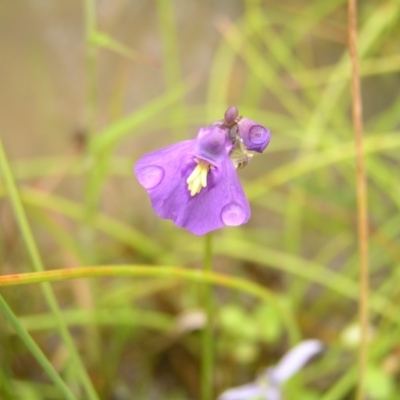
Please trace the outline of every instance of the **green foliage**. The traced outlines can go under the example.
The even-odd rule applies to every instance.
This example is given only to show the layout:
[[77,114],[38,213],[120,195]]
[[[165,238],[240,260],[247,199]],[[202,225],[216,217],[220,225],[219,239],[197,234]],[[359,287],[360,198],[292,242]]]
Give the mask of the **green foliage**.
[[367,371],[367,375],[366,380],[367,390],[370,395],[372,399],[380,400],[381,399],[395,399],[398,393],[395,386],[393,379],[378,366],[370,366]]
[[225,356],[233,358],[237,363],[248,363],[255,362],[260,352],[260,345],[270,346],[278,343],[283,334],[283,328],[282,319],[278,309],[273,307],[267,303],[260,303],[251,313],[240,307],[231,305],[225,306],[221,305],[219,313],[219,323],[221,339],[221,350]]
[[[32,285],[4,286],[0,278],[0,398],[5,400],[90,399],[155,399],[186,400],[199,398],[202,319],[193,310],[204,309],[201,283],[213,283],[215,323],[213,337],[216,353],[215,392],[253,380],[259,371],[276,363],[289,348],[302,338],[318,338],[326,344],[326,351],[284,386],[285,399],[336,400],[354,398],[358,377],[359,330],[357,308],[359,284],[354,133],[350,116],[350,64],[347,46],[346,1],[270,2],[246,0],[226,4],[159,0],[151,6],[144,2],[85,2],[54,2],[53,8],[31,1],[4,4],[0,49],[3,54],[1,107],[0,168],[0,276],[37,271],[38,275],[22,277]],[[368,180],[368,207],[370,226],[370,335],[366,390],[370,399],[393,400],[400,397],[399,315],[400,239],[399,155],[400,75],[399,35],[400,3],[396,0],[381,2],[359,2],[359,45],[365,133],[364,146]],[[250,166],[239,173],[253,212],[249,225],[217,231],[213,244],[212,274],[201,274],[198,270],[203,258],[203,240],[157,218],[132,173],[132,164],[144,153],[195,135],[200,126],[221,118],[228,105],[237,105],[241,113],[269,127],[273,141],[263,155],[254,158]],[[84,266],[111,267],[90,269],[83,276],[95,279],[68,280],[63,270],[84,272]],[[58,283],[49,283],[45,270],[59,270]],[[186,313],[198,317],[184,325],[181,320]],[[351,326],[351,346],[344,340]]]

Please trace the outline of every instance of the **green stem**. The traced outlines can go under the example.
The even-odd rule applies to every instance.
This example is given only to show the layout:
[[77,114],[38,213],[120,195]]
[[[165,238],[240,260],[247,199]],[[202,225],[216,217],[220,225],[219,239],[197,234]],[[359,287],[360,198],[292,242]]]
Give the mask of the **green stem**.
[[87,126],[90,136],[95,132],[95,124],[96,102],[97,97],[96,90],[96,44],[93,43],[93,39],[96,32],[96,15],[95,0],[85,0],[84,5],[84,9],[86,45],[86,65],[87,87],[88,122],[88,126]]
[[69,268],[8,275],[0,275],[0,287],[7,286],[16,286],[28,284],[34,284],[46,282],[55,282],[75,279],[105,277],[157,277],[163,279],[181,279],[194,282],[209,283],[241,291],[260,299],[269,302],[278,308],[283,314],[284,311],[275,295],[266,288],[250,281],[240,278],[212,272],[199,273],[199,271],[186,269],[185,267],[142,265],[111,265],[107,266],[85,266],[73,268]]
[[[2,344],[2,348],[0,350],[0,357],[2,361],[0,368],[0,394],[3,396],[4,400],[13,400],[15,397],[15,390],[11,376],[11,360],[7,360],[7,356],[9,352],[7,350],[6,333],[4,329],[0,336],[0,340]],[[4,318],[0,317],[0,323],[3,328],[5,325]]]
[[[202,359],[201,372],[202,394],[202,400],[213,400],[213,309],[212,286],[210,283],[204,282],[203,293],[203,298],[206,315],[206,322],[203,330],[202,345]],[[203,273],[208,274],[212,272],[212,234],[208,233],[205,237],[204,259],[203,266]]]
[[[85,224],[80,233],[81,235],[82,251],[85,256],[86,262],[93,262],[96,258],[97,254],[95,250],[96,234],[91,225],[99,206],[100,192],[100,183],[105,178],[101,175],[105,172],[104,159],[100,154],[94,154],[91,150],[91,145],[96,129],[97,93],[97,52],[96,37],[97,33],[96,20],[96,0],[84,0],[84,15],[86,42],[86,56],[87,102],[86,104],[88,116],[87,123],[88,145],[86,149],[86,166],[84,200]],[[95,365],[99,363],[100,357],[100,336],[95,326],[88,325],[85,330],[85,337],[84,341],[87,354],[88,365]],[[87,307],[91,309],[95,309],[96,295],[90,282],[85,282],[80,289],[84,294],[87,299]]]
[[[165,75],[165,82],[168,90],[172,90],[177,87],[182,83],[180,63],[179,40],[179,36],[177,30],[177,25],[174,13],[174,1],[157,0],[157,11],[159,23],[158,24],[160,31],[160,38],[162,42],[163,54],[163,68]],[[177,105],[168,113],[171,123],[172,121],[185,119],[186,114],[183,100],[179,99]],[[175,139],[179,139],[180,130],[177,128],[174,133]]]
[[[97,74],[96,65],[96,58],[97,46],[95,42],[96,32],[96,4],[95,0],[84,0],[84,7],[85,36],[86,46],[86,78],[87,82],[86,89],[87,111],[87,128],[88,140],[86,169],[85,184],[85,209],[87,222],[93,219],[95,212],[97,208],[98,198],[96,189],[98,185],[96,185],[99,173],[98,166],[98,154],[94,154],[91,150],[91,145],[96,128],[96,118],[97,96],[96,78]],[[84,233],[87,239],[87,243],[85,243],[85,247],[89,247],[90,251],[86,251],[91,257],[93,252],[92,245],[94,239],[93,234],[88,228]]]
[[103,277],[154,277],[162,279],[179,279],[188,281],[213,284],[227,288],[234,289],[248,294],[271,304],[279,310],[285,328],[290,332],[295,323],[291,315],[281,303],[274,293],[262,286],[245,279],[211,272],[202,272],[195,270],[190,270],[185,267],[144,265],[110,265],[108,266],[94,266],[88,267],[84,266],[75,268],[60,269],[29,273],[6,275],[0,275],[0,287],[5,286],[13,286],[70,280],[75,279]]
[[25,344],[35,358],[55,384],[62,394],[64,399],[71,400],[75,400],[75,397],[53,366],[46,357],[42,351],[19,321],[2,296],[0,294],[0,309],[10,324],[17,334]]
[[356,152],[357,206],[357,215],[359,255],[360,260],[359,265],[359,279],[360,283],[359,302],[359,321],[361,333],[358,360],[359,367],[358,380],[356,399],[361,400],[365,399],[366,393],[366,375],[368,360],[368,339],[369,317],[368,305],[369,299],[369,251],[368,247],[369,235],[369,230],[367,196],[367,184],[363,144],[363,118],[362,107],[361,86],[359,72],[357,37],[357,7],[356,0],[349,0],[348,5],[348,12],[349,48],[351,63],[352,117],[355,135]]

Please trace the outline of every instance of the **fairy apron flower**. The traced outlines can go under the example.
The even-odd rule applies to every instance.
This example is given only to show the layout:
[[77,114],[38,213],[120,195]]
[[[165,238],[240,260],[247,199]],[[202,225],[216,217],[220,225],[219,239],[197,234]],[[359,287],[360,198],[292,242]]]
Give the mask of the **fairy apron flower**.
[[173,220],[176,225],[187,229],[198,236],[226,226],[236,226],[246,223],[249,219],[251,214],[249,204],[236,173],[236,169],[248,164],[251,159],[253,151],[262,152],[268,144],[270,139],[270,133],[266,128],[246,118],[239,117],[236,107],[231,107],[225,112],[225,121],[218,121],[211,125],[200,129],[196,139],[183,141],[143,156],[134,166],[134,170],[139,182],[149,193],[152,205],[157,215],[162,218]]

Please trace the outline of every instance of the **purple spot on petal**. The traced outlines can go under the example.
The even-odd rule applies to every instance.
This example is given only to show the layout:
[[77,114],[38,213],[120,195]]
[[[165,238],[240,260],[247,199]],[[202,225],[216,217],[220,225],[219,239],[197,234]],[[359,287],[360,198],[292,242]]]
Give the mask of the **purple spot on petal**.
[[236,226],[240,225],[244,222],[246,218],[246,214],[244,209],[239,205],[235,203],[231,203],[225,206],[224,206],[221,212],[221,219],[224,224],[228,226]]
[[250,128],[249,138],[251,142],[255,144],[259,144],[265,142],[267,138],[268,133],[267,129],[260,125],[255,125]]
[[156,166],[148,166],[144,168],[143,168],[138,175],[138,179],[141,185],[147,190],[152,189],[159,185],[162,180],[164,176],[164,170],[162,167]]

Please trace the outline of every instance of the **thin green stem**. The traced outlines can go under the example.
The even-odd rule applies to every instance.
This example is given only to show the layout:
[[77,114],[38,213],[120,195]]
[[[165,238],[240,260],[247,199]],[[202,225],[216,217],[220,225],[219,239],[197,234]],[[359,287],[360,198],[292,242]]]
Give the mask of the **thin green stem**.
[[[160,38],[162,43],[163,53],[163,68],[165,76],[165,81],[168,91],[173,89],[182,83],[180,63],[180,54],[178,45],[179,41],[178,38],[177,25],[174,13],[174,1],[157,0],[158,25],[160,30]],[[180,99],[177,105],[169,113],[169,117],[171,121],[184,119],[186,115],[184,104],[184,102]],[[179,140],[179,129],[175,129],[174,137]]]
[[94,36],[96,32],[96,17],[95,0],[85,0],[84,5],[85,28],[86,44],[86,58],[87,92],[88,118],[88,124],[87,128],[91,136],[95,130],[95,118],[97,94],[96,91],[96,44],[94,44]]
[[[94,154],[91,150],[91,144],[93,140],[93,136],[96,129],[96,113],[97,99],[96,76],[96,55],[97,47],[95,43],[96,29],[96,5],[95,0],[84,0],[84,7],[85,29],[86,53],[86,76],[87,84],[86,88],[87,106],[87,125],[88,141],[89,145],[87,149],[87,156],[90,158],[86,164],[87,168],[86,174],[85,193],[85,206],[86,218],[89,222],[93,217],[97,208],[98,198],[97,190],[93,190],[98,187],[97,183],[99,171],[98,165],[99,163],[99,154]],[[92,244],[94,239],[93,234],[89,229],[84,234],[88,240],[84,245],[88,247],[87,254],[92,255]],[[94,168],[94,164],[98,166]]]
[[[15,397],[15,390],[11,376],[11,360],[9,361],[7,360],[7,356],[9,352],[7,351],[7,347],[5,340],[5,328],[0,335],[0,339],[2,343],[2,347],[0,350],[0,357],[1,361],[0,370],[0,395],[3,395],[2,399],[7,400],[13,400]],[[0,323],[3,328],[5,320],[1,315],[0,317]]]
[[[5,184],[11,204],[25,244],[32,263],[33,269],[37,272],[44,272],[44,266],[33,236],[18,190],[13,177],[7,157],[5,153],[1,139],[0,140],[0,169],[2,172]],[[67,348],[73,362],[79,378],[88,395],[89,399],[94,400],[98,398],[87,372],[77,351],[73,340],[63,320],[62,315],[53,291],[50,285],[46,283],[42,283],[41,287],[48,305],[56,319],[59,331]]]
[[[93,217],[97,208],[98,201],[97,184],[100,171],[99,167],[100,161],[100,155],[91,151],[91,144],[94,139],[94,134],[96,130],[97,87],[96,82],[97,71],[96,68],[96,57],[97,47],[95,39],[96,37],[96,4],[95,0],[84,0],[84,7],[85,36],[86,48],[86,78],[87,82],[86,86],[87,120],[87,130],[88,138],[87,157],[89,158],[86,163],[85,204],[86,219],[90,221]],[[84,233],[86,240],[85,246],[88,248],[86,252],[90,257],[93,253],[92,244],[94,240],[93,233],[87,229]]]
[[[86,45],[86,76],[87,82],[86,95],[87,99],[86,106],[88,115],[87,122],[88,143],[86,156],[87,156],[85,180],[85,196],[84,200],[85,208],[85,224],[81,232],[81,242],[84,249],[83,253],[87,262],[93,262],[96,258],[95,244],[96,240],[96,232],[92,229],[91,224],[99,207],[98,207],[100,196],[100,186],[99,182],[103,181],[109,159],[104,153],[100,154],[96,154],[91,151],[91,144],[93,140],[96,129],[97,93],[97,51],[96,36],[97,32],[96,21],[96,0],[84,0],[84,10]],[[85,333],[85,346],[88,356],[89,364],[97,365],[100,359],[100,339],[99,334],[95,327],[91,326],[87,326]],[[95,308],[96,295],[92,286],[88,283],[84,283],[80,290],[84,292],[87,300],[86,306],[91,309]]]
[[144,265],[110,265],[106,266],[90,266],[52,270],[37,272],[7,275],[0,275],[0,287],[5,286],[13,286],[38,283],[63,281],[73,279],[104,277],[156,277],[164,279],[171,278],[177,278],[195,282],[210,283],[241,291],[260,299],[271,303],[283,313],[285,312],[276,296],[266,288],[252,282],[244,279],[213,272],[202,272],[195,270],[190,270],[184,267]]
[[42,351],[19,321],[11,309],[0,294],[0,309],[3,314],[17,334],[25,344],[32,354],[43,368],[47,374],[61,392],[64,399],[71,400],[75,400],[75,397],[53,366],[46,357]]
[[[212,286],[211,284],[205,282],[203,289],[203,298],[206,315],[206,322],[203,330],[202,343],[202,363],[201,368],[202,400],[212,400],[213,398],[213,339],[213,309]],[[208,274],[212,272],[212,234],[210,233],[205,236],[204,260],[203,263],[203,273]]]
[[368,238],[369,233],[368,224],[367,193],[366,177],[364,157],[363,142],[362,105],[359,73],[357,43],[357,13],[356,0],[349,0],[348,6],[349,24],[349,46],[352,71],[351,88],[352,86],[352,114],[356,146],[357,180],[358,241],[360,262],[359,266],[360,276],[359,307],[359,314],[361,337],[359,349],[359,365],[357,395],[357,400],[363,400],[365,397],[365,379],[368,357],[368,331],[369,317],[368,308],[369,286],[369,271]]

